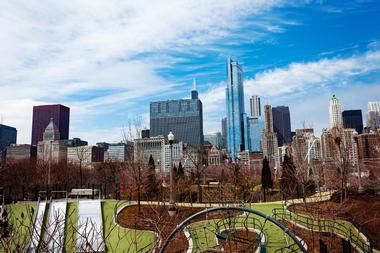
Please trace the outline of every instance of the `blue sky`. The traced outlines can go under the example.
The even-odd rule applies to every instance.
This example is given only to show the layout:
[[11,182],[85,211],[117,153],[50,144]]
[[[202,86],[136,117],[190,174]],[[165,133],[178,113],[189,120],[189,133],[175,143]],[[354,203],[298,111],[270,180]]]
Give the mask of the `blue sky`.
[[18,143],[30,143],[32,105],[61,103],[71,108],[70,137],[79,137],[93,143],[100,141],[116,142],[123,138],[122,129],[135,121],[136,117],[141,117],[143,126],[149,127],[149,101],[189,97],[193,78],[197,80],[198,88],[204,107],[204,133],[220,131],[220,121],[225,113],[224,97],[226,58],[230,56],[241,64],[244,70],[246,105],[250,95],[257,94],[263,97],[262,101],[273,106],[286,105],[290,106],[292,127],[313,126],[318,134],[321,129],[328,126],[328,102],[332,94],[336,94],[345,109],[362,109],[365,117],[368,101],[380,100],[380,1],[300,1],[262,0],[164,1],[19,1],[0,1],[0,56],[0,114],[2,123],[18,128]]

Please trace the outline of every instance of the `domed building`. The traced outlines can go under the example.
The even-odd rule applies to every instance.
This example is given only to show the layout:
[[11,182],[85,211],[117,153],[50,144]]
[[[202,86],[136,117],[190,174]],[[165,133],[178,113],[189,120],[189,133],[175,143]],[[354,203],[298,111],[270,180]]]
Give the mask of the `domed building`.
[[46,161],[50,161],[54,163],[66,162],[67,158],[67,144],[65,140],[60,140],[60,134],[59,130],[57,126],[54,122],[53,118],[51,118],[49,123],[46,128],[43,134],[43,140],[38,142],[37,149],[37,155],[39,159]]

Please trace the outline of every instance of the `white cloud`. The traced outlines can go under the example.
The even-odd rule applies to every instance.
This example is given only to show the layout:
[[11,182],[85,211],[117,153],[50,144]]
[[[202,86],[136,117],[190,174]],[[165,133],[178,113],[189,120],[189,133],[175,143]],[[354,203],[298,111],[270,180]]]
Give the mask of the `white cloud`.
[[[80,117],[90,119],[89,124],[96,124],[97,119],[94,115],[107,112],[111,114],[113,110],[139,99],[165,91],[173,90],[174,84],[158,74],[158,69],[164,67],[168,68],[173,62],[182,60],[168,57],[166,51],[183,51],[195,54],[194,48],[210,45],[217,40],[228,37],[234,29],[239,28],[243,19],[248,15],[259,15],[275,7],[284,5],[288,1],[276,0],[235,0],[183,1],[171,0],[153,1],[102,1],[98,0],[58,1],[45,0],[36,2],[26,0],[0,1],[0,74],[1,100],[0,114],[5,115],[8,123],[19,129],[19,142],[28,143],[30,139],[31,117],[32,106],[41,103],[64,103],[72,108],[73,122],[86,121]],[[269,22],[267,27],[272,27],[274,32],[282,28]],[[92,93],[101,93],[96,97],[92,97]],[[79,97],[74,103],[72,96]],[[144,55],[154,53],[154,57]]]

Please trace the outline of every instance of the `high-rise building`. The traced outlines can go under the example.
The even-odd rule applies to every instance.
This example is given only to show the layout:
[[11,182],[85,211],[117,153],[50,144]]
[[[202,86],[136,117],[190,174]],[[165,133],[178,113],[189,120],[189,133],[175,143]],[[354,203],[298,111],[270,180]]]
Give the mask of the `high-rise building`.
[[357,138],[358,152],[359,159],[371,159],[380,158],[380,134],[378,133],[370,133],[366,134],[361,134],[355,137]]
[[346,128],[348,129],[343,129],[341,136],[342,143],[340,144],[342,145],[341,152],[344,152],[346,156],[345,159],[348,159],[349,163],[354,166],[358,164],[358,149],[357,144],[355,140],[357,133],[354,128]]
[[149,161],[150,156],[152,156],[154,161],[156,172],[164,172],[165,168],[165,139],[163,135],[148,138],[140,139],[134,139],[134,161],[142,164],[147,165]]
[[339,101],[336,97],[334,94],[330,101],[329,110],[329,116],[330,128],[335,128],[333,127],[341,128],[343,127],[342,114],[341,105]]
[[223,120],[221,122],[222,136],[222,149],[228,148],[227,147],[227,118],[225,117],[221,119]]
[[55,125],[58,127],[60,134],[62,140],[67,140],[69,137],[69,126],[70,110],[68,107],[58,104],[56,105],[48,105],[34,106],[33,109],[32,137],[31,144],[33,145],[37,145],[39,141],[43,141],[43,135],[44,131],[49,123],[51,118],[53,118]]
[[272,108],[273,122],[273,131],[277,133],[278,145],[278,146],[282,146],[291,142],[291,127],[290,116],[289,107],[285,106],[278,106]]
[[68,147],[67,150],[67,160],[72,163],[76,164],[80,164],[83,166],[91,166],[92,163],[100,162],[104,162],[104,149],[98,146],[77,146],[73,147]]
[[11,144],[11,145],[7,147],[6,154],[6,158],[8,162],[10,161],[14,161],[27,159],[31,159],[36,158],[37,154],[37,150],[36,146],[32,146],[28,144]]
[[11,144],[16,144],[17,138],[17,132],[16,128],[0,124],[0,159],[4,157],[6,148],[8,146]]
[[362,111],[360,110],[346,110],[342,112],[343,122],[344,129],[345,128],[354,128],[358,134],[361,134],[363,131],[363,126]]
[[250,116],[253,117],[257,117],[261,116],[261,108],[260,97],[257,95],[253,95],[250,99]]
[[141,138],[150,138],[150,130],[148,129],[143,129],[141,132]]
[[150,103],[150,136],[153,137],[161,135],[166,137],[171,130],[177,140],[182,141],[195,148],[200,148],[203,143],[203,113],[202,102],[198,99],[197,92],[193,90],[192,93],[192,99],[186,99],[162,101]]
[[368,109],[366,121],[366,126],[372,128],[370,129],[375,130],[379,128],[380,126],[380,101],[375,101],[373,102],[368,102]]
[[218,132],[214,134],[208,134],[204,135],[204,139],[205,143],[207,141],[209,142],[214,146],[219,149],[221,149],[222,145],[222,136],[220,132]]
[[43,140],[38,142],[37,149],[37,155],[38,159],[46,161],[50,161],[54,163],[66,162],[67,158],[67,144],[66,140],[61,140],[60,133],[58,128],[54,122],[53,118],[51,118],[50,122],[45,129],[43,136]]
[[265,123],[265,127],[262,136],[262,145],[263,153],[264,157],[267,157],[269,161],[274,163],[277,168],[279,165],[278,143],[277,139],[277,135],[273,130],[273,124],[272,109],[270,105],[266,105],[264,108]]
[[125,143],[121,143],[109,144],[108,147],[108,160],[113,161],[125,162],[128,161],[133,161],[133,155],[134,149],[133,151],[134,145],[132,142],[129,141]]
[[262,143],[261,145],[263,130],[264,132],[264,120],[262,116],[251,116],[253,117],[248,117],[248,145],[249,151],[254,152],[261,152],[262,150]]
[[227,124],[227,147],[229,153],[232,160],[236,161],[237,155],[240,151],[245,151],[248,147],[248,136],[247,132],[248,130],[246,116],[244,108],[244,97],[243,76],[243,72],[242,68],[238,63],[230,58],[228,58],[227,63],[227,85],[226,90]]
[[302,129],[296,129],[296,133],[293,138],[291,147],[292,149],[292,154],[293,160],[297,167],[305,163],[309,163],[316,160],[321,160],[321,140],[314,135],[314,130],[311,128],[306,128]]
[[75,138],[67,140],[67,146],[70,147],[86,146],[88,145],[88,142],[86,141],[84,141],[79,138]]

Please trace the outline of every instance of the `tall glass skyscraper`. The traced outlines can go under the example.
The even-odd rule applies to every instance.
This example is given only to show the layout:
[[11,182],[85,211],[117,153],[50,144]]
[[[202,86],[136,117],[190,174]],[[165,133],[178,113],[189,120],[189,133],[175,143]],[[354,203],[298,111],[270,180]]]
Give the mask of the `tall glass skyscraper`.
[[244,97],[243,76],[243,72],[242,68],[238,63],[230,58],[228,58],[227,63],[227,83],[226,92],[227,126],[227,139],[228,151],[230,155],[231,159],[235,161],[239,152],[248,149],[248,130],[246,116],[244,108]]
[[202,103],[199,99],[197,90],[192,90],[192,99],[169,100],[165,101],[153,102],[150,103],[150,136],[153,137],[161,135],[166,137],[171,130],[175,136],[176,140],[182,141],[195,148],[199,148],[203,143],[203,114]]
[[258,152],[262,151],[262,146],[261,141],[265,123],[264,124],[264,120],[262,116],[251,116],[253,117],[248,117],[248,145],[249,151],[254,152]]
[[4,156],[4,152],[9,145],[12,144],[16,144],[17,136],[17,132],[16,128],[0,124],[0,161],[3,156]]
[[273,131],[277,133],[278,145],[280,147],[291,142],[291,124],[289,107],[287,106],[278,106],[272,108],[273,122]]

